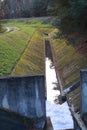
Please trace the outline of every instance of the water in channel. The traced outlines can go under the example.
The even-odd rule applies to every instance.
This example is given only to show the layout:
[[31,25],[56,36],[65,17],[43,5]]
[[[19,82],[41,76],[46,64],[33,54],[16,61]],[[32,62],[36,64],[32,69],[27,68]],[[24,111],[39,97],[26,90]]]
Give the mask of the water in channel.
[[[46,107],[46,111],[47,117],[50,117],[53,127],[54,130],[60,130],[60,129],[64,130],[68,129],[72,129],[74,128],[73,123],[72,117],[70,112],[69,107],[67,103],[68,102],[66,102],[61,105],[59,103],[58,96],[60,95],[60,91],[58,89],[58,83],[55,70],[55,66],[53,65],[52,58],[51,52],[47,52],[49,53],[46,53],[45,65],[46,71],[46,84],[47,96]],[[51,48],[49,46],[45,49],[48,50],[46,49]],[[50,54],[51,58],[49,56]]]

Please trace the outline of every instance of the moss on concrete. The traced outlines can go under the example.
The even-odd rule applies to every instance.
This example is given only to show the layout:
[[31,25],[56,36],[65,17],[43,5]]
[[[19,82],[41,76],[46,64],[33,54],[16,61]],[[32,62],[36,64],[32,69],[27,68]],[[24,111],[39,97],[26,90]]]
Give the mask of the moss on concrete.
[[[2,22],[3,26],[8,27],[16,27],[20,30],[14,31],[14,30],[7,33],[4,33],[0,35],[0,76],[6,75],[10,75],[12,71],[16,64],[17,69],[15,70],[15,74],[34,74],[43,73],[43,65],[41,65],[45,63],[43,63],[44,47],[44,39],[46,36],[45,34],[50,32],[52,27],[47,23],[45,24],[41,22],[44,21],[45,18],[41,19],[40,18],[34,19],[35,18],[31,19],[21,19],[7,20],[3,20]],[[23,59],[21,56],[23,53],[24,53]],[[20,58],[21,62],[20,64],[19,60]],[[17,66],[17,61],[19,65]],[[24,54],[25,49],[26,51]],[[27,46],[27,50],[26,48]],[[28,61],[29,60],[31,61]]]
[[34,34],[32,38],[28,44],[27,48],[26,49],[18,62],[12,73],[12,75],[25,75],[25,74],[29,75],[44,74],[45,72],[45,33],[48,33],[52,30],[49,28],[38,28],[36,32]]
[[[58,73],[61,78],[62,86],[63,84],[63,89],[67,88],[68,87],[73,83],[80,78],[80,69],[87,68],[87,64],[86,59],[87,55],[87,51],[86,51],[83,53],[81,53],[81,50],[86,47],[84,44],[83,48],[80,47],[79,49],[79,45],[81,43],[77,43],[79,44],[76,46],[73,46],[70,42],[70,45],[67,40],[68,39],[60,38],[59,38],[57,39],[52,40],[52,46],[54,54],[55,60],[56,69]],[[79,37],[78,36],[78,40],[79,42]],[[75,37],[74,38],[75,40]]]

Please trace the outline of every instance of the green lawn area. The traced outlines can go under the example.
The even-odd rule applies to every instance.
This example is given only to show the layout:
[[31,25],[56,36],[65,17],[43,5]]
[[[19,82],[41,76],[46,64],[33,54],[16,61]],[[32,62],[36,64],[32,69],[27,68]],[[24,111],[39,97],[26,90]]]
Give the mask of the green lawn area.
[[44,58],[45,53],[44,46],[44,36],[39,33],[41,32],[37,31],[36,31],[28,45],[21,57],[17,64],[13,70],[12,75],[27,75],[25,74],[29,75],[44,74],[45,66],[44,67],[45,61],[44,63],[45,56]]
[[47,28],[51,27],[50,26],[48,23],[44,23],[42,20],[36,19],[29,19],[31,20],[27,19],[16,19],[14,20],[5,20],[2,22],[4,27],[13,26],[19,28],[19,30],[17,31],[11,31],[7,33],[0,34],[0,76],[6,75],[10,75],[13,69],[16,65],[21,56],[24,52],[24,51],[28,45],[32,38],[32,37],[34,34],[38,29],[42,32],[41,29],[42,28],[43,28],[42,30],[46,29],[45,30],[47,31],[46,27]]

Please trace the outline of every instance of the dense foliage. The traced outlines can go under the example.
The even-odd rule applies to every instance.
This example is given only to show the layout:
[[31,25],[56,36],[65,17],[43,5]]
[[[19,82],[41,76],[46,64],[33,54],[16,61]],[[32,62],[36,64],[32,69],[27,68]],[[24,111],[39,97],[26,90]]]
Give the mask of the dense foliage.
[[[72,25],[74,27],[79,27],[86,28],[87,26],[87,0],[54,0],[55,6],[55,7],[52,13],[54,13],[54,15],[58,16],[59,19],[60,17],[61,23],[61,27],[67,29],[65,28],[70,29],[71,29]],[[54,2],[52,0],[50,1]],[[57,26],[57,23],[56,24]]]
[[47,12],[48,0],[43,0],[45,1],[41,0],[33,0],[33,15],[36,16],[42,16],[47,15]]
[[[41,19],[37,18],[32,18],[30,19],[24,19],[6,20],[2,20],[2,26],[7,27],[17,27],[17,30],[14,30],[14,28],[7,33],[2,33],[0,36],[0,76],[4,75],[8,75],[12,72],[14,67],[15,67],[17,62],[20,63],[16,68],[14,72],[14,74],[22,74],[22,75],[26,74],[26,71],[28,72],[27,74],[33,74],[31,73],[37,74],[36,72],[40,73],[43,71],[43,67],[44,65],[42,59],[44,60],[44,51],[41,49],[44,48],[44,35],[45,33],[49,33],[52,29],[50,24],[49,23],[49,18],[47,21],[47,17],[45,20],[45,18]],[[23,57],[21,58],[22,55],[23,53]],[[26,52],[25,50],[26,48],[27,50]],[[19,60],[20,58],[22,59],[20,60]],[[23,52],[25,51],[25,53]],[[48,21],[48,24],[47,22]],[[19,61],[21,62],[18,62]]]
[[48,0],[43,0],[45,1],[41,0],[31,0],[33,1],[29,0],[3,0],[2,3],[2,7],[0,11],[2,15],[3,18],[15,18],[24,17],[39,16],[46,16],[47,14]]

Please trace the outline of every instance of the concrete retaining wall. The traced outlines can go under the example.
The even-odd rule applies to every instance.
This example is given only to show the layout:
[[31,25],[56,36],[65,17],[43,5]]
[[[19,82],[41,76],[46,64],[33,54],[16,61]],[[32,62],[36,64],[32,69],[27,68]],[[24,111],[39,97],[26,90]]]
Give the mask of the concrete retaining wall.
[[83,69],[85,70],[81,70],[81,116],[84,121],[87,127],[87,69]]
[[[9,110],[9,112],[14,112],[20,115],[29,119],[33,119],[34,122],[39,120],[39,123],[37,123],[35,125],[38,129],[41,128],[40,130],[42,130],[42,126],[44,126],[46,117],[46,113],[45,100],[45,89],[44,76],[40,76],[42,75],[38,76],[34,76],[18,77],[8,77],[0,78],[0,108],[2,108],[4,110]],[[36,125],[38,124],[38,126]]]

